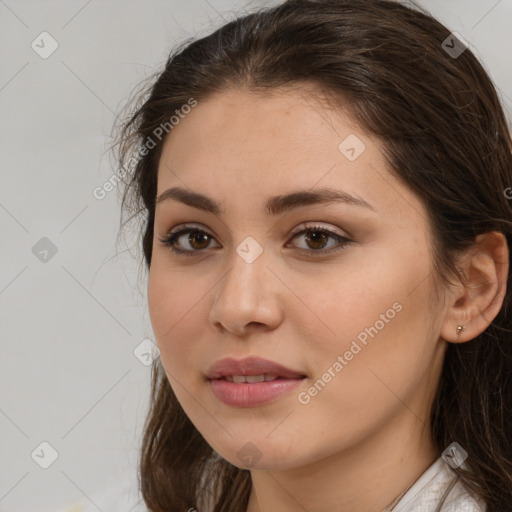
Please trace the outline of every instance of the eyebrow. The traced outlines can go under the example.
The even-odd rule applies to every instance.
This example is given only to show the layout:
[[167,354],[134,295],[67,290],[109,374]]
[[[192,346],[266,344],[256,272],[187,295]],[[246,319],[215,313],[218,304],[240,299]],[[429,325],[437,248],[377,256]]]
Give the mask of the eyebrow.
[[[363,199],[352,195],[343,191],[326,187],[309,191],[298,190],[284,195],[274,196],[268,199],[265,205],[265,213],[268,215],[278,215],[294,209],[310,205],[323,204],[338,202],[363,208],[369,209],[375,212],[375,208]],[[215,200],[205,195],[179,187],[172,187],[161,193],[156,199],[156,204],[171,199],[181,202],[187,205],[203,211],[209,212],[217,216],[222,216],[226,213]]]

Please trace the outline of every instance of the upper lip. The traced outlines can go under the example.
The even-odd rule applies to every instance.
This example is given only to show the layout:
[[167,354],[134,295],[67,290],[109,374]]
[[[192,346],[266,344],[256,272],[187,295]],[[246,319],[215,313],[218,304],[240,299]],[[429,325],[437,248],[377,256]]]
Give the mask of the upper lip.
[[224,358],[214,363],[209,369],[206,375],[210,379],[216,379],[228,376],[236,375],[240,376],[270,374],[286,378],[300,378],[306,376],[301,373],[285,367],[275,362],[255,356],[251,356],[240,360],[232,358]]

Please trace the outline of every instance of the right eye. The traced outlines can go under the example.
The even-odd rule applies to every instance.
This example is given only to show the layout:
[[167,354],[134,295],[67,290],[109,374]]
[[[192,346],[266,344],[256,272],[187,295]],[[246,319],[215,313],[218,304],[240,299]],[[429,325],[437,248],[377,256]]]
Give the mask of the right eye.
[[[213,236],[201,229],[195,226],[190,227],[182,226],[184,228],[177,231],[169,233],[166,237],[159,240],[162,244],[170,249],[174,253],[192,256],[207,249],[210,241],[213,240]],[[183,244],[189,244],[190,248],[185,247],[183,250]],[[181,242],[180,239],[184,239]]]

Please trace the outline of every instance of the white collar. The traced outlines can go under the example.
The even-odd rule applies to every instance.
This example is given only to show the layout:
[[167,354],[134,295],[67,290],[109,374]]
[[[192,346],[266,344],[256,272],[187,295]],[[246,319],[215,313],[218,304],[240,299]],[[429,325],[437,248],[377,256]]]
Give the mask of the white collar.
[[[486,507],[484,503],[475,501],[468,493],[457,476],[440,456],[417,480],[400,500],[391,510],[393,512],[410,512],[414,511],[429,512],[480,512],[486,512]],[[438,507],[446,492],[446,497],[440,509]]]

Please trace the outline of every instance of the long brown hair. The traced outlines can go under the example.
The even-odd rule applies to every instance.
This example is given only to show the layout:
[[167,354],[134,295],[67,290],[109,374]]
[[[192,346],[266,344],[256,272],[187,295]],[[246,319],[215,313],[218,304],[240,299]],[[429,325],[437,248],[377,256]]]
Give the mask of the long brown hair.
[[[391,172],[416,194],[427,208],[434,238],[433,258],[439,282],[448,283],[452,277],[462,280],[454,264],[455,256],[470,247],[479,233],[501,231],[512,248],[512,207],[504,191],[512,185],[512,140],[495,87],[470,48],[463,49],[447,28],[424,11],[390,0],[290,0],[279,6],[245,14],[201,39],[187,41],[171,53],[163,70],[140,97],[134,113],[125,120],[118,137],[118,160],[125,184],[121,210],[144,220],[141,239],[147,269],[151,263],[158,163],[165,138],[159,127],[172,136],[169,118],[191,101],[203,102],[213,93],[243,86],[262,93],[306,81],[320,88],[335,105],[344,105],[363,129],[381,138]],[[512,317],[509,311],[512,291],[509,274],[503,308],[488,328],[470,343],[448,343],[442,374],[431,412],[431,430],[440,452],[455,440],[468,452],[467,467],[454,469],[468,491],[484,499],[488,512],[512,511]],[[245,512],[251,488],[250,472],[233,466],[215,453],[191,422],[174,395],[159,359],[152,368],[151,404],[145,424],[140,460],[140,489],[147,507],[153,512],[190,510],[224,512]],[[459,55],[450,52],[450,48],[459,49]]]

